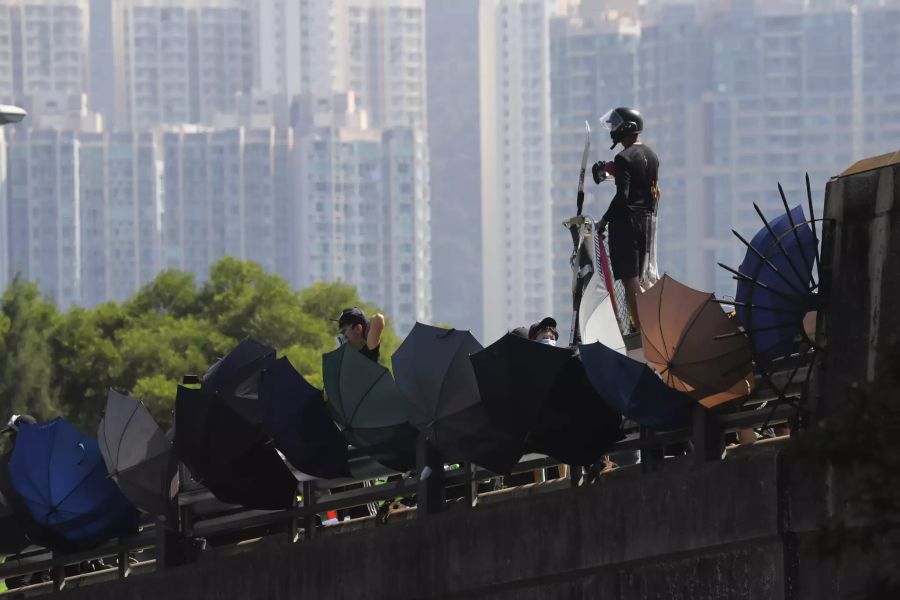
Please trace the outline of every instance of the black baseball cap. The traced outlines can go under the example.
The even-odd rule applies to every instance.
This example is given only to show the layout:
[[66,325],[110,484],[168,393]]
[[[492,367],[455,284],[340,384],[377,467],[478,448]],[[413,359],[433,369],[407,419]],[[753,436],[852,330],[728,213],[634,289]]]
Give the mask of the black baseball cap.
[[358,307],[351,307],[343,310],[337,319],[333,319],[333,321],[337,322],[340,328],[346,325],[355,325],[359,324],[365,326],[369,322],[364,312]]
[[25,424],[35,425],[38,423],[36,419],[29,415],[12,415],[6,427],[0,430],[0,434],[10,432],[18,432],[18,425]]
[[556,339],[558,340],[559,336],[557,329],[557,321],[551,317],[546,317],[538,322],[531,325],[528,331],[528,339],[534,339],[539,332],[544,329],[550,329],[553,333]]

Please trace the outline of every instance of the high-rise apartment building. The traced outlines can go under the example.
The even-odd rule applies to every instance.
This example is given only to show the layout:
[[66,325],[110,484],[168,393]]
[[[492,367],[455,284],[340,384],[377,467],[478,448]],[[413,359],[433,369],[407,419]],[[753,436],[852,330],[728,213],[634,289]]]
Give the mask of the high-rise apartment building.
[[51,95],[59,97],[80,96],[88,81],[88,41],[89,29],[87,0],[6,0],[0,7],[0,98],[29,107],[35,99]]
[[113,5],[113,40],[116,84],[117,126],[141,129],[179,123],[211,123],[216,114],[233,112],[238,94],[250,94],[253,86],[255,65],[253,21],[250,3],[239,0],[120,0]]
[[[551,117],[552,203],[551,233],[553,244],[552,266],[553,278],[553,313],[560,322],[568,323],[572,312],[571,273],[569,261],[573,248],[570,234],[561,223],[575,214],[578,177],[585,136],[585,123],[590,124],[592,142],[588,167],[596,160],[611,160],[609,136],[598,119],[607,111],[618,106],[633,106],[635,102],[639,29],[635,20],[596,4],[584,3],[570,7],[569,13],[552,18],[550,28]],[[585,213],[597,219],[601,218],[615,193],[615,186],[608,182],[596,187],[588,171],[585,184]]]
[[79,197],[81,293],[81,304],[92,306],[111,300],[124,301],[153,279],[161,268],[161,209],[160,166],[157,145],[151,132],[116,132],[112,133],[80,133],[79,138]]
[[858,80],[861,88],[859,95],[859,108],[850,121],[859,131],[861,144],[865,155],[897,151],[900,147],[900,0],[870,0],[860,4],[858,26],[856,31]]
[[332,91],[340,87],[340,75],[338,67],[338,31],[336,25],[341,4],[340,0],[255,0],[256,40],[256,86],[265,93],[280,94],[287,98],[303,94],[330,97]]
[[306,286],[317,281],[341,280],[356,286],[362,298],[383,308],[400,334],[408,332],[417,320],[427,322],[431,321],[430,268],[427,254],[418,250],[430,244],[428,230],[419,229],[417,211],[425,195],[427,169],[418,150],[424,143],[419,130],[403,127],[381,129],[367,127],[363,115],[354,109],[350,94],[351,103],[336,101],[332,124],[300,128],[297,144],[298,184],[298,232],[296,238],[302,242],[299,252],[299,286]]
[[11,134],[6,166],[9,174],[4,188],[7,216],[4,233],[9,259],[9,277],[18,273],[37,284],[62,309],[77,304],[92,306],[110,300],[126,300],[159,272],[160,230],[159,175],[154,138],[150,133],[102,133],[19,128]]
[[483,339],[481,184],[479,92],[478,0],[429,0],[426,4],[428,138],[429,142],[432,233],[433,308],[434,321],[451,325],[459,329],[471,329],[478,339]]
[[59,308],[64,309],[81,302],[79,173],[78,162],[79,144],[76,133],[51,130],[34,130],[20,128],[8,135],[6,192],[7,198],[7,225],[5,236],[8,245],[9,275],[21,274],[24,278],[37,283],[43,293],[54,300]]
[[163,263],[166,268],[175,268],[194,273],[201,281],[207,277],[210,266],[225,255],[252,260],[294,282],[293,209],[291,190],[292,177],[290,159],[293,143],[292,130],[239,128],[216,130],[194,127],[182,127],[162,134],[161,141],[164,169],[163,218]]
[[547,2],[540,0],[488,0],[482,3],[479,17],[481,146],[483,298],[485,341],[491,342],[509,329],[538,320],[551,312],[553,283],[551,232],[550,173],[549,15]]

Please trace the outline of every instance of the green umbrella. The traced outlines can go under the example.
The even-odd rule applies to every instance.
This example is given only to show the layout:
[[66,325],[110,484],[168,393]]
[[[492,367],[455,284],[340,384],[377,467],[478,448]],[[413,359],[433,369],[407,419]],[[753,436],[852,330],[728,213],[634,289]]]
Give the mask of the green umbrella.
[[417,432],[409,423],[408,403],[399,391],[393,378],[386,368],[364,356],[346,343],[338,349],[323,355],[323,376],[327,402],[335,421],[342,429],[349,443],[382,464],[399,471],[406,471],[415,467],[415,443]]

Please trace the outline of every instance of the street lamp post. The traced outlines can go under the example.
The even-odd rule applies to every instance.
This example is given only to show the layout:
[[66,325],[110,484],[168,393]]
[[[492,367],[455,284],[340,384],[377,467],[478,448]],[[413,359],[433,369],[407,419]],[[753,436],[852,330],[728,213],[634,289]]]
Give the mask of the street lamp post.
[[25,110],[16,106],[0,104],[0,126],[10,124],[17,123],[23,120],[27,114]]

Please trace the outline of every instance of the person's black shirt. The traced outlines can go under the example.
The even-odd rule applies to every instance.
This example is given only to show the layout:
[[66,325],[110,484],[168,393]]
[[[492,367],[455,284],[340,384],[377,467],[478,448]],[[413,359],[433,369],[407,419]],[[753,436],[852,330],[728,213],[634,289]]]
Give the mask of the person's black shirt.
[[614,162],[615,166],[614,174],[617,191],[603,219],[609,222],[623,218],[631,211],[655,212],[657,201],[659,197],[658,186],[658,171],[659,163],[657,155],[648,147],[642,144],[633,144],[616,155]]
[[366,343],[359,351],[362,355],[377,363],[379,359],[380,355],[380,344],[373,349],[370,349]]

